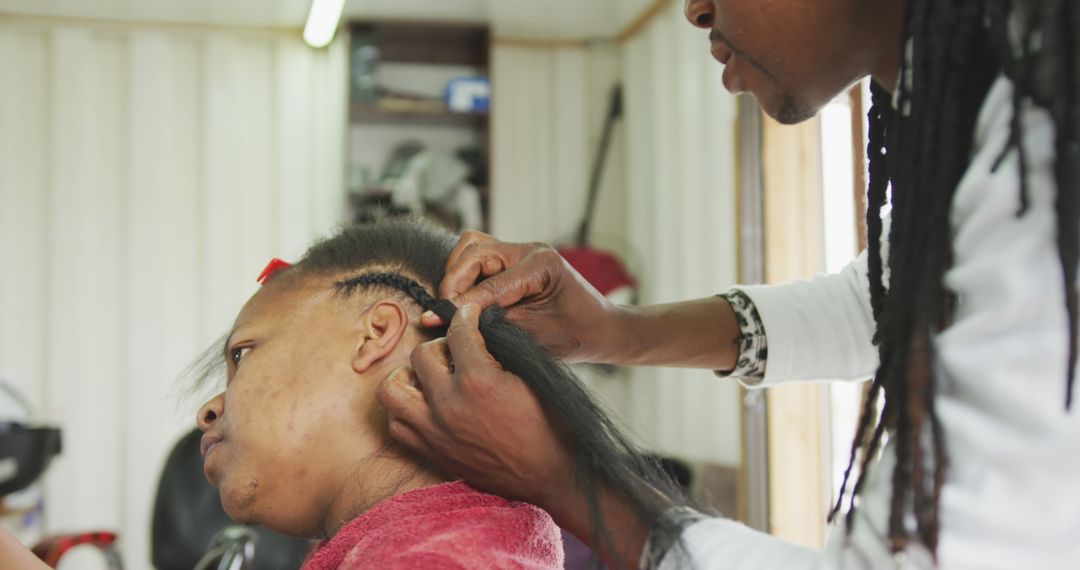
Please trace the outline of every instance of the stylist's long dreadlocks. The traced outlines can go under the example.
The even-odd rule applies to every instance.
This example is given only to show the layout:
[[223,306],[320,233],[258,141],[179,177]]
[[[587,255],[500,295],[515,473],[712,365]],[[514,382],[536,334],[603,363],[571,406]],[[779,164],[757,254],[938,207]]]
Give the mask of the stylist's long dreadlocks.
[[[870,177],[868,193],[869,272],[872,310],[878,327],[873,341],[879,346],[880,365],[865,402],[841,490],[830,520],[841,511],[851,471],[861,449],[861,472],[850,495],[846,529],[850,531],[867,466],[878,451],[887,428],[895,442],[897,461],[894,470],[889,534],[893,551],[903,550],[912,538],[904,524],[906,507],[914,507],[916,540],[935,553],[940,525],[938,507],[947,464],[942,428],[935,411],[932,334],[948,325],[954,303],[942,280],[952,257],[948,214],[954,193],[969,163],[977,114],[995,78],[1002,72],[1014,83],[1012,134],[997,164],[1008,158],[1020,161],[1016,216],[1023,216],[1028,208],[1027,169],[1020,110],[1034,104],[1049,112],[1056,127],[1055,177],[1058,244],[1069,343],[1067,373],[1063,381],[1065,409],[1071,405],[1077,355],[1077,268],[1080,245],[1078,187],[1080,177],[1080,5],[1073,0],[908,0],[904,43],[912,50],[902,69],[895,110],[887,92],[873,84],[868,150]],[[892,223],[889,235],[889,287],[884,286],[881,211],[891,182]],[[885,404],[873,423],[882,393]]]

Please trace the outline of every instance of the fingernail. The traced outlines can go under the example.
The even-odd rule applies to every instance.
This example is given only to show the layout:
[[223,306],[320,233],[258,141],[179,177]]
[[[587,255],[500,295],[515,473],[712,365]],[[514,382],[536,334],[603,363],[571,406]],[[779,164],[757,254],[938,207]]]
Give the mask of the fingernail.
[[434,312],[430,310],[423,312],[421,316],[422,319],[428,319],[432,318],[436,316]]

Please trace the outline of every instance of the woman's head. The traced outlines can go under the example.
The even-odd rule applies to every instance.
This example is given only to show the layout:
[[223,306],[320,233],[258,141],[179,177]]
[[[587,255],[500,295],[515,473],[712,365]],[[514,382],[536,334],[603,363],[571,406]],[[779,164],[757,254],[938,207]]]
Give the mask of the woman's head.
[[282,533],[305,536],[325,535],[374,503],[411,486],[437,480],[391,443],[382,411],[375,400],[375,387],[396,368],[408,364],[411,350],[427,338],[416,325],[421,309],[408,295],[387,286],[345,290],[338,283],[364,270],[392,271],[433,288],[452,242],[443,234],[413,223],[400,223],[375,231],[347,231],[312,248],[300,263],[274,275],[243,307],[217,359],[227,366],[227,388],[204,405],[196,418],[204,432],[205,474],[220,490],[224,509],[236,520],[261,524]]

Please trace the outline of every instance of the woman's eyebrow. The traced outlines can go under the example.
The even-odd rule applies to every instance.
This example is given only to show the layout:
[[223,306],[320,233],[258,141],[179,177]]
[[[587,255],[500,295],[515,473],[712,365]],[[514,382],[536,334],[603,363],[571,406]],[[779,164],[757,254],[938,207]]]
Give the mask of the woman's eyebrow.
[[234,327],[225,337],[222,349],[222,355],[227,364],[229,360],[229,347],[234,333],[236,329]]

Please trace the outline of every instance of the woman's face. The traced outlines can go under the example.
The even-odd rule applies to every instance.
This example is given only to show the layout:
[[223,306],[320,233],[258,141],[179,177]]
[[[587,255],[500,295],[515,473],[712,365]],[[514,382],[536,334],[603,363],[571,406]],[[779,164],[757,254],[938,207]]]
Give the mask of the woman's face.
[[343,299],[334,293],[331,281],[282,277],[268,283],[249,300],[238,316],[223,353],[228,365],[226,389],[201,408],[197,420],[203,432],[204,471],[209,481],[220,490],[222,505],[232,519],[247,523],[257,523],[284,534],[313,537],[326,532],[327,518],[346,490],[376,474],[367,471],[378,468],[371,459],[388,441],[384,418],[374,396],[375,386],[393,369],[407,362],[409,350],[418,341],[409,334],[408,318],[399,304],[392,302],[372,304]]

